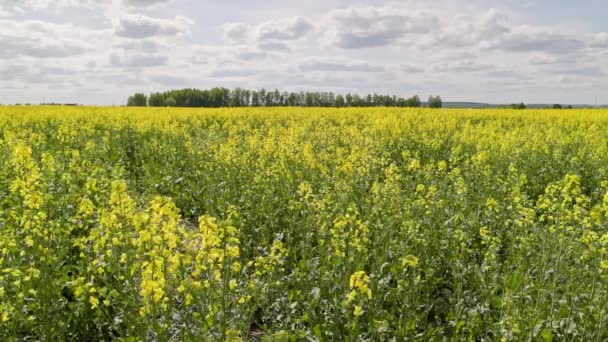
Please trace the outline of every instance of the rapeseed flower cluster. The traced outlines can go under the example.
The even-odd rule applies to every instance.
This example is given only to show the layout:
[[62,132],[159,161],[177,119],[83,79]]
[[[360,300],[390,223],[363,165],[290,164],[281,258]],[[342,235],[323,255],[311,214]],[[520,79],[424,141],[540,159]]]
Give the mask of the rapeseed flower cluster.
[[346,300],[346,304],[352,305],[353,309],[353,314],[356,318],[363,314],[363,307],[366,302],[372,298],[372,293],[369,287],[370,280],[368,275],[363,271],[357,271],[350,276],[349,283],[350,292],[349,292]]

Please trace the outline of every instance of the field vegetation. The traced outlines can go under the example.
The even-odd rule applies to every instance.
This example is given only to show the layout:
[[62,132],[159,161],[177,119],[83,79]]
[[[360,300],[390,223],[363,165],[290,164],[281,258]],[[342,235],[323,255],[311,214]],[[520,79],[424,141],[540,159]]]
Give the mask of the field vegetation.
[[600,341],[608,339],[608,111],[599,110],[471,110],[368,108],[331,109],[303,108],[180,109],[172,108],[0,107],[0,340],[180,340],[260,340],[267,341],[390,340],[573,340]]

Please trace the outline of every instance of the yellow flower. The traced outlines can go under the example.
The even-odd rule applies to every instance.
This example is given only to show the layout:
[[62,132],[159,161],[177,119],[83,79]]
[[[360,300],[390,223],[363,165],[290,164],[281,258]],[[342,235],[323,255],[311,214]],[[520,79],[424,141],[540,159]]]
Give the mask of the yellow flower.
[[419,263],[419,259],[416,257],[412,255],[407,255],[402,259],[402,263],[403,267],[408,268],[415,268],[417,267]]
[[80,203],[79,206],[78,213],[83,216],[88,217],[92,215],[93,215],[94,210],[94,206],[93,202],[89,199],[87,198],[83,198]]
[[89,299],[89,304],[90,304],[92,309],[96,309],[98,307],[99,301],[96,297],[92,296],[90,296]]
[[369,276],[363,271],[358,271],[351,275],[349,284],[351,289],[353,289],[369,298],[373,297],[371,291],[369,288]]
[[363,313],[363,311],[361,307],[362,306],[356,305],[354,307],[354,313],[353,311],[354,316],[358,317],[362,315]]
[[411,171],[415,171],[419,169],[420,169],[421,165],[419,160],[415,159],[413,159],[410,163],[408,167],[409,170]]
[[32,237],[28,235],[24,239],[24,243],[25,241],[26,246],[31,247],[34,245],[34,241]]

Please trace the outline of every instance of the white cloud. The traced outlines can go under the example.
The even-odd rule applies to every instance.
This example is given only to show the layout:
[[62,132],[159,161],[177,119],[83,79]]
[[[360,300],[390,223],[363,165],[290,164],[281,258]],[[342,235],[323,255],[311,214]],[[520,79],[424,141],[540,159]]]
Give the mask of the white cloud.
[[200,79],[195,79],[191,77],[183,76],[178,76],[166,74],[160,73],[162,74],[153,74],[148,77],[152,82],[159,84],[166,87],[171,87],[175,88],[188,87],[188,86],[193,87],[197,85],[200,81]]
[[258,43],[258,47],[262,50],[267,51],[288,52],[292,49],[286,43],[280,42],[266,41],[264,42],[260,42]]
[[342,58],[312,58],[299,63],[298,67],[300,71],[309,72],[319,71],[320,72],[380,72],[385,71],[383,67],[370,64],[370,63],[359,61],[353,61]]
[[450,62],[445,62],[441,64],[434,66],[433,70],[439,72],[453,72],[457,73],[466,72],[473,72],[491,69],[492,65],[482,63],[472,60],[460,60],[462,61]]
[[562,75],[574,75],[594,77],[601,77],[606,75],[606,73],[600,66],[596,65],[574,65],[569,67],[561,68],[555,72]]
[[541,65],[554,64],[558,62],[559,60],[556,56],[552,55],[535,53],[536,54],[532,54],[528,59],[528,62],[533,65]]
[[331,12],[320,30],[323,32],[321,40],[325,46],[333,46],[345,49],[353,49],[379,47],[397,43],[405,39],[410,35],[426,34],[438,28],[439,21],[436,16],[423,12],[413,13],[403,8],[388,6],[386,7],[350,7],[346,9],[335,10]]
[[103,6],[112,4],[112,0],[20,0],[18,1],[4,0],[9,2],[3,5],[14,10],[19,11],[29,10],[38,11],[51,8],[60,9],[68,7],[80,8],[97,6],[101,5]]
[[312,30],[313,26],[308,19],[301,17],[295,17],[277,21],[273,21],[262,24],[258,29],[258,39],[262,41],[271,40],[277,40],[281,41],[286,40],[293,40],[301,38]]
[[[58,58],[79,55],[91,50],[94,47],[88,42],[97,39],[100,33],[92,30],[84,30],[69,24],[54,24],[46,22],[33,20],[22,21],[6,20],[0,20],[0,47],[0,58],[9,59],[20,57],[49,58]],[[57,37],[52,40],[51,37]]]
[[313,31],[313,25],[308,19],[301,17],[293,17],[285,19],[266,21],[256,25],[252,25],[240,22],[226,22],[221,27],[223,34],[223,40],[230,44],[250,45],[255,44],[261,49],[267,51],[289,52],[291,49],[287,42],[296,41]]
[[221,68],[213,71],[208,75],[213,78],[239,78],[251,76],[256,74],[256,71],[250,68],[244,67],[246,68]]
[[149,17],[140,14],[136,15],[124,14],[119,19],[115,28],[116,35],[127,38],[137,39],[153,37],[179,37],[190,33],[190,26],[194,23],[189,19],[182,16],[177,16],[172,20]]
[[491,49],[496,49],[511,52],[541,52],[557,54],[570,53],[584,48],[586,44],[584,40],[575,36],[538,27],[520,26],[515,28],[506,34],[493,41],[487,43],[486,48]]
[[458,15],[453,18],[442,18],[440,27],[430,39],[432,41],[428,45],[446,48],[470,48],[482,43],[498,39],[502,36],[509,33],[511,30],[508,26],[508,16],[500,11],[491,9],[486,12],[477,16],[465,15]]
[[111,66],[115,67],[128,68],[142,68],[160,66],[166,65],[168,61],[168,57],[163,55],[147,54],[141,54],[126,56],[122,56],[115,54],[110,54],[109,59]]
[[247,42],[249,38],[250,33],[251,29],[248,24],[233,22],[227,22],[222,25],[223,34],[224,40],[230,43],[234,43],[238,44]]
[[123,41],[121,41],[115,44],[113,47],[123,49],[129,51],[137,51],[149,53],[153,53],[159,51],[163,49],[167,49],[167,46],[157,41],[149,39],[142,39],[138,40],[130,39],[126,39]]
[[601,32],[594,35],[593,36],[590,43],[590,46],[594,48],[607,49],[608,49],[608,32]]
[[235,58],[240,59],[238,60],[253,61],[263,59],[269,56],[270,55],[266,52],[261,50],[254,49],[256,50],[242,49],[235,52]]
[[17,0],[4,0],[9,2],[0,5],[1,7],[3,5],[13,10],[22,11],[26,10],[37,11],[49,9],[78,8],[85,8],[106,7],[114,5],[112,4],[127,8],[144,8],[170,4],[174,0]]
[[399,69],[404,72],[408,74],[412,74],[423,73],[425,70],[425,68],[421,66],[415,65],[405,64],[401,64],[400,66],[399,64]]
[[122,0],[122,3],[127,6],[136,7],[147,7],[159,5],[164,5],[169,3],[173,1],[171,0]]

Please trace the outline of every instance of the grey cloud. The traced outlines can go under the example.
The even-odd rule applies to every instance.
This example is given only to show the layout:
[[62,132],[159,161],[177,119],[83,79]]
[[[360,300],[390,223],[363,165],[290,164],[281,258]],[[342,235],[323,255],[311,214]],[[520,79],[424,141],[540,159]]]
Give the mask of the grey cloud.
[[149,76],[149,80],[162,85],[169,87],[179,87],[192,86],[196,86],[197,81],[189,78],[163,74],[156,75]]
[[571,75],[592,76],[590,77],[597,76],[604,76],[606,73],[598,66],[595,65],[591,66],[574,66],[567,68],[561,68],[555,72],[564,75]]
[[3,48],[0,52],[0,58],[9,59],[19,56],[23,56],[39,58],[56,58],[67,57],[81,54],[90,49],[86,44],[75,41],[57,41],[53,42],[34,39],[28,39],[19,41],[9,40],[5,40],[6,37],[0,36],[0,44]]
[[153,55],[147,54],[127,56],[120,56],[116,54],[111,54],[109,57],[110,64],[115,67],[130,68],[141,68],[159,66],[166,65],[168,61],[168,57],[161,55]]
[[248,39],[251,28],[247,25],[243,23],[229,22],[223,24],[222,27],[224,40],[231,43],[245,43]]
[[463,60],[465,61],[450,62],[435,66],[433,70],[440,72],[474,72],[479,71],[486,70],[491,68],[491,66],[487,64],[478,63],[472,60]]
[[329,15],[329,19],[324,29],[325,33],[323,38],[328,44],[345,49],[353,49],[386,46],[394,43],[409,35],[417,35],[429,33],[439,25],[438,17],[423,13],[411,14],[389,7],[352,7],[347,9],[333,11]]
[[288,19],[274,22],[269,22],[261,25],[258,29],[258,39],[262,41],[265,40],[293,40],[301,38],[313,29],[313,25],[305,18],[301,17],[296,17]]
[[450,47],[457,48],[474,46],[481,42],[498,39],[504,35],[510,33],[511,29],[506,24],[508,17],[504,14],[496,10],[492,9],[478,17],[464,16],[458,16],[448,23],[442,23],[442,28],[432,39],[431,45],[439,47]]
[[554,56],[545,54],[534,54],[528,58],[528,62],[533,65],[545,65],[558,63],[558,58]]
[[312,59],[301,63],[297,68],[301,71],[308,71],[306,72],[315,71],[338,72],[380,72],[384,71],[384,68],[372,65],[366,62],[339,60],[332,60]]
[[158,36],[173,37],[180,36],[189,33],[189,28],[192,23],[189,19],[179,16],[171,20],[149,17],[142,15],[123,15],[119,20],[115,30],[116,35],[127,38],[138,39]]
[[166,4],[172,2],[172,0],[124,0],[121,2],[125,5],[133,7],[146,7],[158,5],[162,4]]
[[590,45],[593,48],[608,48],[608,32],[602,32],[594,35],[591,40]]
[[259,48],[265,51],[287,52],[291,51],[290,47],[286,44],[281,42],[260,42],[258,45]]
[[63,67],[53,66],[42,66],[40,67],[39,68],[39,72],[43,74],[49,75],[53,75],[62,76],[74,74],[78,72],[78,69],[72,69]]
[[236,53],[235,57],[240,60],[250,61],[255,60],[263,59],[267,57],[268,57],[268,53],[264,52],[265,51],[253,50],[244,50]]
[[[78,55],[92,49],[91,45],[85,41],[86,37],[80,37],[72,32],[77,28],[70,25],[60,25],[37,21],[24,21],[0,20],[0,25],[3,29],[0,32],[0,59],[9,59],[22,56],[38,58],[58,58]],[[92,32],[83,30],[78,34],[86,35]],[[52,40],[48,37],[54,37]]]
[[584,76],[588,78],[592,78],[598,76],[605,76],[606,72],[598,64],[597,59],[589,56],[584,53],[575,54],[576,53],[556,55],[546,54],[533,54],[527,61],[536,68],[535,70],[548,74],[557,75]]
[[213,78],[235,78],[251,76],[256,74],[256,71],[252,70],[248,68],[224,68],[222,69],[218,69],[210,73],[209,76]]
[[338,33],[336,40],[337,46],[344,49],[355,49],[362,48],[379,47],[388,45],[399,39],[402,35],[402,33],[397,31],[383,31],[379,32],[366,32],[354,33],[348,32]]
[[528,60],[532,64],[550,64],[552,57],[546,55],[562,55],[577,51],[585,48],[586,42],[581,36],[554,30],[550,28],[538,26],[509,26],[507,15],[499,11],[493,9],[478,17],[468,15],[457,17],[450,22],[442,24],[442,29],[432,37],[430,45],[439,48],[480,48],[486,51],[499,51],[513,53],[536,52],[541,54]]
[[7,5],[8,7],[15,12],[23,14],[24,9],[35,10],[42,10],[50,8],[56,8],[58,9],[67,7],[80,8],[91,8],[95,6],[104,5],[108,5],[112,3],[112,0],[24,0],[12,1],[14,3],[10,4],[11,0]]
[[130,51],[153,52],[159,51],[164,48],[164,46],[155,41],[151,40],[138,40],[128,39],[117,44],[113,47],[119,48]]
[[585,50],[581,50],[577,51],[574,51],[570,53],[564,53],[559,55],[555,54],[547,53],[534,53],[528,58],[528,62],[532,65],[540,67],[543,66],[567,67],[573,65],[581,65],[586,64],[593,63],[597,60],[594,57],[586,54]]
[[407,73],[413,73],[411,74],[417,73],[421,73],[425,71],[425,70],[423,67],[419,66],[402,64],[400,67],[401,70]]
[[27,64],[15,63],[0,68],[0,79],[7,81],[20,81],[29,84],[42,84],[52,82],[54,87],[57,84],[65,84],[78,81],[66,77],[66,76],[78,74],[82,71],[78,67],[70,68],[52,65],[38,65],[34,67]]
[[580,39],[564,34],[558,33],[532,28],[525,26],[521,26],[497,40],[489,44],[486,48],[496,50],[500,50],[510,52],[542,52],[558,54],[567,53],[579,50],[585,48],[585,42]]
[[[108,6],[112,5],[112,0],[12,0],[13,4],[8,4],[8,6],[11,10],[16,11],[23,12],[23,9],[37,11],[51,8],[55,9],[70,8],[76,8],[81,9],[85,8],[90,9],[98,8],[100,6]],[[138,8],[151,7],[163,4],[167,4],[173,2],[173,0],[119,0],[119,4],[126,7]]]
[[20,79],[25,76],[30,74],[30,68],[25,65],[15,64],[17,65],[12,65],[0,68],[0,79],[4,80],[8,80],[10,81]]
[[522,73],[510,70],[493,70],[486,73],[489,76],[496,79],[501,80],[515,81],[518,80],[529,80],[533,78],[529,75],[523,74]]
[[142,80],[134,75],[129,74],[125,73],[119,74],[103,74],[96,77],[105,84],[131,85],[135,85],[142,86]]

